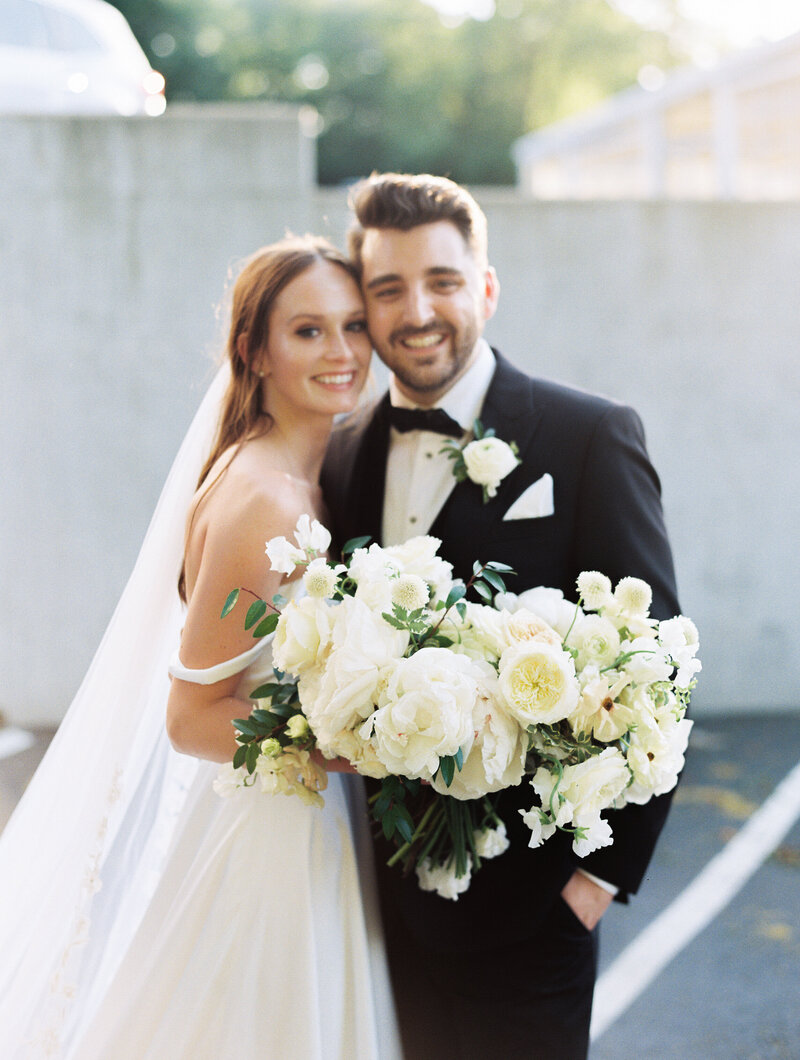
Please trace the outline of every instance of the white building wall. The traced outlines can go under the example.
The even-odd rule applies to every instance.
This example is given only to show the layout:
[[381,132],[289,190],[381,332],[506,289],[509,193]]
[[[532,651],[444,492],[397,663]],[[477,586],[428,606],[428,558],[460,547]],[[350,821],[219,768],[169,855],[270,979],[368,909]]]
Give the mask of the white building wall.
[[[348,220],[344,190],[317,190],[311,182],[312,151],[292,110],[174,110],[159,121],[7,119],[0,121],[0,349],[4,371],[0,415],[0,711],[21,724],[51,723],[63,715],[129,572],[162,480],[210,372],[210,354],[220,339],[215,313],[229,265],[287,229],[322,231],[340,242]],[[697,711],[797,706],[798,577],[793,545],[800,512],[797,337],[800,332],[800,206],[791,204],[631,203],[530,203],[510,191],[476,189],[489,217],[491,256],[501,278],[501,306],[487,333],[520,367],[609,394],[640,409],[663,484],[667,519],[675,549],[683,607],[701,626],[705,669],[696,699]]]

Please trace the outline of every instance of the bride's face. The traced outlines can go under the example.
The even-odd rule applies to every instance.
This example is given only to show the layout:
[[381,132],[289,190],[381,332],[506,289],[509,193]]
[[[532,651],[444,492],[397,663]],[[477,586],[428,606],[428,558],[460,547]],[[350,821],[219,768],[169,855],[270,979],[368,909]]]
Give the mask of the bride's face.
[[363,301],[357,284],[342,267],[326,261],[317,261],[287,284],[275,299],[269,319],[269,334],[267,346],[256,363],[265,376],[265,407],[274,417],[301,411],[331,416],[353,410],[365,381],[372,350],[367,332]]

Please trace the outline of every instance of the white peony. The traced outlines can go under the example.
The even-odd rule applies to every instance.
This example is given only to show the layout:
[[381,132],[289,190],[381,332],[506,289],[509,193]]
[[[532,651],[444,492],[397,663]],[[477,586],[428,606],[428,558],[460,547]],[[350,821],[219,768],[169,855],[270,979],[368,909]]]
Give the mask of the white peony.
[[320,750],[326,758],[342,757],[347,759],[356,769],[361,774],[376,779],[383,779],[389,775],[388,770],[378,758],[371,741],[363,739],[356,730],[342,730],[326,745],[318,744]]
[[568,638],[568,645],[577,650],[576,666],[581,669],[591,664],[601,669],[613,664],[620,652],[620,638],[617,629],[608,619],[596,614],[583,615],[577,620]]
[[309,514],[304,514],[299,517],[295,531],[295,537],[299,546],[304,552],[320,554],[326,552],[331,542],[331,535],[327,528],[316,520],[311,520]]
[[501,820],[495,828],[486,828],[481,831],[474,831],[473,838],[478,856],[485,859],[491,859],[500,855],[508,849],[509,843],[505,825]]
[[540,586],[526,590],[519,595],[511,593],[498,594],[495,599],[496,606],[513,613],[521,609],[526,609],[539,617],[557,632],[563,641],[573,623],[582,613],[574,604],[566,600],[562,592],[553,588]]
[[471,877],[472,860],[468,853],[467,858],[467,870],[463,876],[456,877],[454,863],[442,866],[433,864],[429,858],[416,867],[416,872],[420,888],[425,891],[434,891],[441,897],[453,900],[457,900],[460,894],[465,892],[469,888]]
[[372,737],[378,757],[393,774],[430,779],[439,767],[440,757],[455,755],[461,749],[466,759],[471,748],[474,735],[472,719],[475,704],[483,688],[484,676],[479,666],[467,657],[441,648],[423,648],[411,656],[398,662],[380,696],[379,707],[358,731],[364,740]]
[[297,676],[312,666],[316,665],[330,644],[332,625],[332,611],[321,599],[311,597],[290,600],[284,608],[279,619],[272,645],[273,662],[277,669]]
[[571,656],[560,648],[544,642],[532,641],[519,643],[507,649],[500,658],[499,671],[500,689],[510,712],[524,726],[535,724],[551,724],[568,716],[577,705],[579,689]]
[[487,497],[494,497],[501,481],[516,468],[520,461],[508,444],[497,437],[492,436],[474,440],[463,447],[462,453],[468,477],[473,482],[483,487]]
[[324,668],[314,668],[301,673],[298,691],[303,709],[320,743],[329,744],[341,730],[352,728],[372,712],[379,688],[389,671],[404,654],[408,646],[408,633],[390,626],[356,597],[345,597],[337,607],[327,609],[334,621]]
[[527,746],[527,734],[517,721],[504,707],[493,668],[486,664],[476,663],[483,672],[483,683],[479,684],[472,717],[474,740],[460,770],[456,770],[451,785],[447,786],[439,773],[432,783],[438,793],[461,799],[472,799],[519,784],[523,778]]

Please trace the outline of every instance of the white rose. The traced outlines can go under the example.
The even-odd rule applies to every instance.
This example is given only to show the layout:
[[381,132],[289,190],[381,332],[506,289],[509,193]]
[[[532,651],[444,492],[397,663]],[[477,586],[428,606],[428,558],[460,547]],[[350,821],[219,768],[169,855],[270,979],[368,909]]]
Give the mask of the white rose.
[[318,662],[329,646],[331,635],[331,609],[319,599],[311,597],[303,597],[291,601],[285,606],[278,621],[272,647],[274,665],[280,670],[297,676]]
[[455,772],[451,785],[447,787],[440,773],[431,783],[438,792],[459,799],[472,799],[519,784],[523,778],[527,746],[527,734],[514,717],[506,711],[499,693],[496,676],[492,667],[484,663],[477,663],[483,672],[483,684],[479,686],[472,717],[474,742],[460,769]]
[[553,588],[540,586],[526,590],[519,595],[511,593],[498,594],[495,599],[495,605],[513,613],[521,609],[526,609],[539,617],[558,633],[562,641],[575,620],[583,613],[574,604],[566,600],[562,592]]
[[475,831],[473,836],[476,850],[479,857],[486,859],[491,859],[500,855],[508,849],[509,845],[505,824],[501,821],[495,828],[487,828],[482,831]]
[[466,759],[474,737],[472,722],[473,709],[483,683],[483,675],[478,665],[464,655],[459,655],[442,648],[423,648],[411,656],[398,662],[381,694],[379,709],[361,726],[360,735],[365,739],[372,737],[377,755],[393,774],[430,779],[439,767],[440,757],[455,755],[461,749]]
[[571,656],[560,648],[544,642],[533,641],[518,644],[506,649],[500,660],[499,678],[500,688],[509,710],[523,726],[535,724],[551,724],[568,716],[577,704],[579,689]]
[[494,497],[500,483],[520,462],[509,445],[500,439],[492,436],[474,440],[463,448],[462,453],[468,476],[473,482],[484,487],[487,497]]
[[443,898],[457,900],[460,894],[465,892],[470,885],[472,864],[471,855],[467,854],[467,872],[459,878],[455,874],[454,862],[444,866],[436,866],[428,859],[416,867],[416,872],[420,888],[425,891],[434,891]]
[[329,743],[341,730],[352,728],[372,712],[378,691],[385,674],[403,655],[408,645],[408,633],[392,627],[355,597],[345,597],[338,606],[328,609],[333,618],[330,646],[323,669],[301,673],[298,691],[303,709],[320,743]]
[[289,718],[286,724],[286,734],[293,740],[303,740],[310,734],[310,728],[307,719],[301,714],[296,714]]
[[266,542],[265,551],[270,561],[272,570],[289,575],[293,573],[297,565],[305,562],[306,558],[305,553],[288,542],[284,536],[278,536]]
[[539,641],[561,648],[562,638],[550,625],[529,609],[522,607],[512,613],[502,612],[507,639],[507,646],[511,646],[514,642]]
[[601,669],[613,664],[620,652],[620,639],[619,634],[613,623],[597,614],[589,614],[577,620],[568,638],[568,645],[578,651],[576,665],[580,670],[589,665],[594,665]]
[[489,606],[467,602],[463,620],[456,609],[451,610],[440,630],[455,641],[452,647],[452,651],[461,652],[473,658],[496,662],[508,644],[504,618],[502,614]]
[[295,537],[300,548],[307,553],[325,553],[331,544],[331,534],[323,525],[316,520],[312,521],[306,513],[299,517],[295,531]]
[[420,535],[409,539],[404,543],[388,547],[385,551],[395,566],[404,573],[418,576],[432,588],[431,599],[445,599],[452,585],[452,565],[436,554],[442,540],[426,535]]

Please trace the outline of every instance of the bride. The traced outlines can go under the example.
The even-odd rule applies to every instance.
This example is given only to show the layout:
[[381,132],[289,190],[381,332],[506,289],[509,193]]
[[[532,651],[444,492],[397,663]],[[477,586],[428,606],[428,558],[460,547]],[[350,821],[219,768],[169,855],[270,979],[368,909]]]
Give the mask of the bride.
[[[249,714],[248,693],[271,672],[269,645],[244,632],[244,598],[224,621],[218,617],[228,592],[240,586],[265,599],[296,590],[269,569],[263,543],[276,535],[290,536],[301,513],[326,521],[318,477],[334,415],[353,410],[366,377],[371,351],[359,287],[347,260],[324,240],[304,236],[263,248],[248,261],[235,284],[226,360],[182,445],[128,586],[78,695],[0,842],[0,1035],[4,1057],[56,1056],[76,1060],[262,1060],[396,1057],[400,1052],[383,951],[360,778],[332,771],[321,809],[249,788],[225,799],[212,790],[219,763],[230,761],[236,748],[232,719]],[[179,570],[183,612],[173,582]]]

